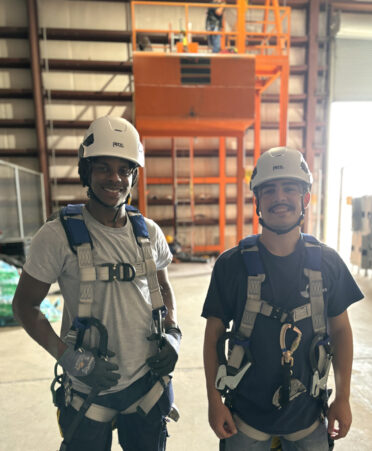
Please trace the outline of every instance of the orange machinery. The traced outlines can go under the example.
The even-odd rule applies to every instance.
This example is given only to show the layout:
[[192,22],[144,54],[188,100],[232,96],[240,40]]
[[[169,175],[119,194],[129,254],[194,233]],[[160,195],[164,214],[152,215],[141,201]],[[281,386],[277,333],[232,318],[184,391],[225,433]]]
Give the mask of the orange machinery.
[[[238,241],[243,237],[245,160],[244,136],[248,127],[254,127],[254,164],[260,155],[260,109],[262,92],[279,77],[280,89],[279,145],[286,145],[289,65],[289,28],[290,8],[280,7],[277,0],[266,0],[265,6],[248,6],[244,0],[237,0],[237,5],[224,5],[236,10],[236,31],[208,32],[204,30],[192,30],[192,36],[188,27],[191,8],[209,8],[211,4],[199,4],[132,1],[133,44],[133,66],[135,89],[135,103],[136,125],[143,138],[158,136],[177,137],[213,136],[237,138],[237,177],[226,177],[224,140],[220,139],[219,155],[220,159],[219,177],[193,177],[193,183],[216,183],[220,185],[219,206],[219,244],[194,247],[193,252],[223,251],[225,247],[224,239],[225,219],[225,184],[237,183],[237,204],[236,235]],[[186,36],[188,42],[209,34],[221,34],[222,48],[234,44],[238,53],[207,54],[200,44],[193,47],[199,53],[184,53],[185,46],[176,45],[174,54],[162,46],[161,51],[141,52],[136,50],[137,33],[155,33],[168,36],[171,45],[170,29],[150,29],[136,27],[136,6],[158,6],[184,8],[185,18],[185,30],[173,30],[171,33]],[[146,184],[167,183],[172,184],[172,179],[167,180],[146,178],[145,173],[141,170],[139,182],[139,207],[146,215]],[[253,213],[253,233],[258,231],[258,217]],[[247,20],[252,15],[259,19]]]

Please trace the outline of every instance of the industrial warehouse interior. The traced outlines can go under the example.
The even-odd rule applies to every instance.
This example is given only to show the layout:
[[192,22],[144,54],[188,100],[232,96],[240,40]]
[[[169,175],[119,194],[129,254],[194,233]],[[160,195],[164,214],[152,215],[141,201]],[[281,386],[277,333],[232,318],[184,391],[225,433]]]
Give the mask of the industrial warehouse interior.
[[[124,118],[137,128],[144,149],[145,165],[140,170],[129,203],[160,226],[174,258],[167,271],[174,291],[182,337],[178,362],[173,374],[175,402],[181,414],[178,422],[168,422],[167,451],[210,451],[219,449],[219,440],[208,424],[208,405],[203,359],[205,320],[201,315],[214,265],[219,256],[247,236],[262,232],[250,183],[258,158],[271,148],[285,146],[301,151],[314,177],[302,230],[339,252],[365,297],[348,309],[355,344],[351,388],[352,427],[345,438],[335,441],[335,451],[368,451],[371,447],[372,396],[369,388],[372,380],[371,334],[372,308],[372,189],[370,169],[372,164],[372,0],[225,0],[222,23],[220,31],[206,30],[207,11],[213,3],[201,1],[83,0],[0,0],[0,402],[2,407],[0,451],[53,451],[59,449],[62,440],[50,389],[54,374],[55,359],[30,338],[14,317],[11,304],[33,237],[48,219],[69,204],[85,204],[88,198],[78,173],[79,149],[91,121],[104,116]],[[61,329],[64,300],[57,283],[53,283],[40,308],[58,335]],[[219,52],[212,51],[211,38],[219,37]],[[122,450],[115,431],[111,450]],[[332,367],[328,386],[335,392]]]

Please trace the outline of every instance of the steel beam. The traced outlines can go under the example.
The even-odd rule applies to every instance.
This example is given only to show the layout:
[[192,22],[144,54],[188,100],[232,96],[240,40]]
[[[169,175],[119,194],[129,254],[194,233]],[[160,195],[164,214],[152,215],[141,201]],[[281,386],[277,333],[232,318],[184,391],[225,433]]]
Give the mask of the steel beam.
[[[218,201],[219,209],[219,252],[222,253],[225,249],[225,235],[226,213],[226,205],[227,201],[226,194],[226,137],[219,137],[219,175],[220,179],[219,188],[219,197]],[[196,204],[198,201],[196,198]]]
[[[316,107],[317,103],[316,96],[318,72],[318,42],[317,38],[318,34],[318,25],[321,0],[312,0],[309,5],[308,16],[308,31],[309,41],[307,55],[307,62],[308,68],[306,88],[307,92],[306,115],[305,144],[305,157],[310,168],[313,172],[314,166],[314,151],[316,124]],[[305,228],[307,232],[312,233],[311,227],[312,221],[311,217],[312,213],[311,208],[308,208],[306,219]]]
[[21,69],[30,69],[30,60],[27,58],[16,58],[0,57],[0,68],[5,69],[14,69],[12,68]]
[[28,37],[28,31],[27,27],[17,27],[1,26],[0,29],[0,38],[5,39],[9,38],[12,39],[27,39]]
[[[51,90],[49,93],[52,100],[66,100],[104,102],[131,102],[133,99],[133,93],[129,92],[92,91],[58,90]],[[32,89],[26,89],[22,88],[18,89],[10,88],[5,89],[0,89],[0,98],[14,99],[19,98],[24,99],[33,98],[33,93]],[[44,93],[44,97],[48,94]]]
[[[81,60],[57,59],[48,59],[48,64],[49,70],[88,72],[99,72],[122,73],[128,74],[132,73],[132,63],[128,61],[103,61]],[[42,60],[41,65],[44,69],[46,66],[46,61]]]
[[[113,30],[76,29],[68,28],[46,28],[39,32],[39,39],[56,40],[77,41],[100,42],[115,42],[130,43],[132,39],[131,31]],[[28,31],[26,27],[0,27],[0,38],[23,39],[28,39]],[[149,38],[151,44],[167,44],[169,41],[169,34],[165,33],[150,32],[145,35]],[[291,46],[302,46],[307,44],[308,40],[307,36],[291,36]],[[201,45],[207,45],[207,38],[204,36],[193,36],[193,42],[197,42]]]
[[[64,90],[51,90],[50,93],[51,99],[58,100],[69,100],[86,101],[115,102],[131,102],[133,99],[133,93],[129,92],[92,91],[86,91]],[[0,97],[1,95],[1,89],[0,91]]]
[[[89,127],[91,121],[67,120],[53,120],[53,127],[57,129],[85,129]],[[0,119],[0,128],[29,128],[35,126],[35,121],[32,119]],[[305,121],[288,122],[289,129],[302,129],[306,128],[307,124]],[[279,129],[279,122],[262,122],[261,129],[271,130],[272,129]],[[216,132],[208,131],[204,133],[201,129],[198,136],[216,136]],[[323,122],[315,122],[315,127],[318,128],[322,127],[326,124]],[[150,135],[153,136],[165,136],[164,133],[160,133],[156,134],[155,132]],[[236,129],[231,131],[231,136],[236,135]],[[182,136],[182,131],[179,133],[175,133],[174,136]],[[229,136],[227,131],[223,136]],[[225,121],[225,124],[228,128],[228,122]]]
[[244,201],[245,195],[244,191],[245,185],[244,181],[245,175],[245,164],[244,141],[244,132],[241,135],[237,137],[237,178],[236,182],[237,188],[237,204],[236,208],[237,212],[236,223],[236,233],[237,243],[243,238],[244,234]]
[[[261,154],[261,138],[260,140],[261,134],[260,135],[261,127],[261,102],[262,100],[260,91],[256,89],[255,98],[255,115],[254,134],[254,138],[253,161],[253,166],[255,167],[258,160]],[[253,234],[257,234],[259,226],[259,218],[256,212],[256,210],[254,207],[252,214],[252,220],[253,228],[252,230]]]
[[12,88],[9,88],[5,89],[0,89],[0,98],[15,99],[19,98],[24,99],[29,99],[33,98],[33,93],[32,89],[26,89],[22,88],[16,89]]
[[40,57],[38,31],[37,4],[37,0],[27,0],[28,15],[29,21],[29,35],[33,89],[35,110],[36,128],[38,148],[39,168],[43,175],[46,210],[47,215],[49,215],[51,211],[51,198],[49,178],[49,170],[47,148],[47,142],[45,126],[44,107],[42,87],[40,67]]
[[[44,60],[41,61],[41,66],[44,70],[47,64],[49,70],[64,71],[89,72],[101,72],[120,73],[131,74],[133,69],[131,61],[99,61],[85,60],[63,59],[48,59],[48,61]],[[0,58],[0,67],[9,68],[30,68],[30,63],[27,58]],[[308,65],[291,65],[290,70],[291,74],[304,75],[309,71]],[[316,71],[321,72],[328,70],[328,68],[326,67],[318,67]],[[271,69],[270,73],[273,73],[274,69]]]
[[[131,40],[131,32],[123,30],[106,30],[84,29],[62,28],[45,28],[45,36],[46,40],[58,40],[81,41],[85,41],[112,42],[116,42],[129,43]],[[42,33],[40,33],[40,38],[44,37]]]
[[306,120],[305,151],[307,161],[311,169],[313,169],[314,155],[313,147],[315,140],[316,118],[316,106],[317,102],[316,95],[318,71],[318,41],[317,41],[320,4],[320,0],[312,0],[309,6],[308,19],[308,30],[309,42],[307,56],[307,64],[308,68],[306,88],[307,88]]

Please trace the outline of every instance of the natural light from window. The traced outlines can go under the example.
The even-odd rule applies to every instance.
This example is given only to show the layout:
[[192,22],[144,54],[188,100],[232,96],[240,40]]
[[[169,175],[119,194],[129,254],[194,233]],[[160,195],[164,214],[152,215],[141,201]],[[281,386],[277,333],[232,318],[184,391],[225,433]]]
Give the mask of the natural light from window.
[[367,195],[372,195],[372,102],[334,102],[331,106],[328,162],[327,167],[327,191],[326,240],[327,244],[339,251],[345,262],[349,262],[351,245],[351,221],[352,209],[350,199]]

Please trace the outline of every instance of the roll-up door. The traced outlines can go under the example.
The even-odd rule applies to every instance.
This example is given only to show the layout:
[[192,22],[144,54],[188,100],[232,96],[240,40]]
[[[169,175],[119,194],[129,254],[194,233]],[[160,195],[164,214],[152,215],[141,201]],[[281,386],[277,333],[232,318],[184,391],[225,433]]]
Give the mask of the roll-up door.
[[372,14],[354,14],[341,12],[337,17],[337,27],[336,38],[334,43],[333,60],[333,90],[332,101],[372,101]]

